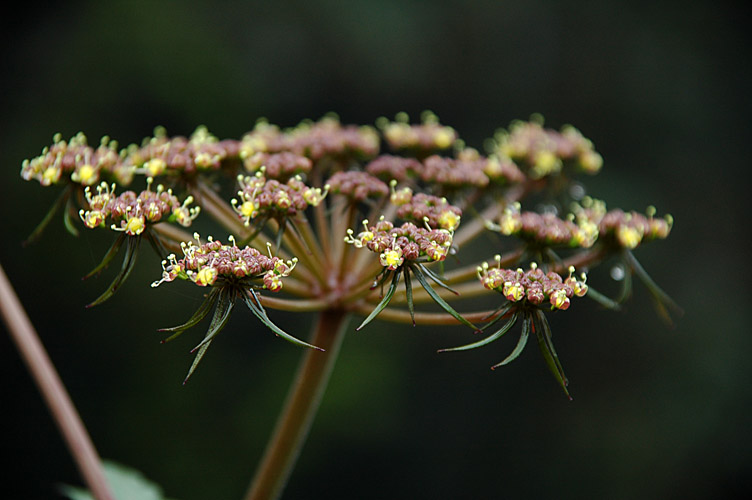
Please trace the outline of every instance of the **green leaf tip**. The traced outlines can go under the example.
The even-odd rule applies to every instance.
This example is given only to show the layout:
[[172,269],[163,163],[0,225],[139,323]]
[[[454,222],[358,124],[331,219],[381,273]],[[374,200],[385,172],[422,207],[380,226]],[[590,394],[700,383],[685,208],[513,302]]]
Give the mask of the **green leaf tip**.
[[[360,330],[369,323],[388,305],[392,298],[398,285],[401,272],[399,269],[394,271],[392,276],[392,280],[388,289],[381,301],[379,303],[363,322],[356,328],[356,332]],[[388,274],[385,274],[381,281],[383,282],[388,278]]]
[[140,237],[127,237],[126,242],[126,250],[122,266],[118,274],[105,292],[92,302],[85,307],[88,308],[98,305],[112,297],[129,276],[135,266],[139,246],[141,239]]
[[287,333],[271,321],[261,303],[257,295],[253,289],[249,289],[247,293],[242,293],[242,299],[254,315],[259,319],[278,336],[298,346],[309,348],[320,351],[324,351],[324,349],[314,345],[305,342]]

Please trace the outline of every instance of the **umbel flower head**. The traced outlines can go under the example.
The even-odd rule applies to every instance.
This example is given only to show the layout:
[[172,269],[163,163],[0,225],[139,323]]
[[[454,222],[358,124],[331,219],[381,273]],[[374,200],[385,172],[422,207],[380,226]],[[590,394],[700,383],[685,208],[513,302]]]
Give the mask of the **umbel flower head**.
[[106,268],[119,251],[122,245],[126,246],[125,256],[121,269],[107,290],[87,307],[99,304],[110,298],[125,281],[135,265],[141,240],[146,238],[160,257],[166,254],[163,242],[159,234],[151,230],[154,225],[163,222],[176,222],[184,227],[189,227],[200,212],[200,207],[190,207],[194,197],[189,196],[181,203],[171,190],[166,190],[160,183],[154,192],[150,189],[154,179],[147,178],[147,189],[137,194],[133,191],[125,191],[119,195],[115,195],[115,186],[102,182],[96,189],[96,194],[92,194],[90,186],[85,187],[86,209],[79,209],[79,216],[85,226],[90,229],[106,227],[109,219],[111,230],[120,233],[98,266],[84,278],[89,278]]
[[[657,217],[654,207],[643,213],[610,208],[603,202],[572,190],[575,176],[600,172],[604,162],[590,140],[572,126],[550,129],[537,114],[527,121],[516,121],[484,143],[483,153],[467,145],[455,129],[441,123],[436,115],[427,111],[416,124],[401,112],[393,120],[381,118],[372,126],[344,125],[334,114],[283,129],[262,119],[238,139],[220,139],[201,126],[188,136],[169,136],[162,127],[140,143],[121,149],[106,136],[96,148],[81,133],[64,142],[58,134],[42,154],[23,162],[20,176],[44,186],[63,187],[59,199],[29,239],[37,237],[55,211],[64,207],[63,220],[71,233],[77,234],[76,225],[113,230],[117,238],[92,275],[104,269],[125,245],[124,265],[111,285],[91,306],[109,298],[132,271],[141,240],[147,240],[163,260],[162,277],[155,285],[180,280],[200,286],[207,298],[186,324],[167,330],[177,335],[213,312],[209,330],[197,351],[190,375],[240,298],[263,324],[291,342],[312,348],[273,325],[261,304],[286,310],[364,314],[360,330],[376,318],[425,324],[461,323],[477,332],[504,320],[504,326],[480,341],[454,350],[464,350],[486,344],[503,335],[517,319],[524,324],[518,347],[500,365],[515,359],[531,333],[535,334],[547,363],[566,391],[566,380],[553,347],[547,316],[569,309],[578,296],[586,295],[615,310],[630,296],[633,275],[647,286],[663,318],[678,308],[647,274],[632,253],[647,242],[668,237],[674,220],[669,216]],[[622,293],[613,300],[585,284],[584,276],[558,275],[572,264],[587,270],[614,258],[625,273]],[[180,228],[190,226],[200,211],[194,203],[238,240],[198,240]],[[496,311],[458,312],[450,303],[461,291],[463,299],[498,293],[502,303]],[[477,261],[504,248],[506,257],[490,267]],[[415,304],[434,301],[440,312],[415,311]],[[140,192],[125,187],[145,178],[147,188]],[[423,289],[412,296],[415,279]],[[402,280],[405,294],[395,294]],[[283,290],[281,298],[265,295]],[[537,261],[525,271],[519,266]],[[407,312],[395,307],[405,303]]]
[[[530,333],[535,333],[539,347],[551,372],[560,384],[569,399],[568,382],[553,345],[551,329],[544,313],[545,308],[555,311],[569,309],[572,297],[584,297],[588,290],[584,273],[578,278],[574,276],[575,268],[569,267],[569,276],[565,278],[553,271],[545,272],[533,262],[527,272],[520,269],[504,269],[499,265],[492,267],[485,263],[477,268],[477,275],[484,288],[494,291],[504,296],[505,300],[500,307],[487,318],[492,320],[483,326],[483,330],[503,320],[507,320],[502,327],[482,340],[459,347],[443,349],[438,352],[462,351],[484,346],[500,338],[511,329],[518,320],[522,321],[522,332],[518,342],[512,353],[499,363],[493,366],[492,369],[505,365],[517,358],[526,345]],[[498,254],[495,259],[500,263],[501,258]]]
[[206,127],[200,126],[188,137],[178,136],[170,138],[163,127],[156,128],[153,137],[144,139],[140,146],[131,145],[123,153],[123,164],[131,168],[134,172],[152,177],[163,176],[193,176],[200,172],[218,170],[227,158],[237,154],[236,141],[221,141],[208,131]]
[[199,286],[211,288],[204,302],[187,322],[179,326],[160,330],[174,333],[163,342],[173,339],[205,318],[213,308],[214,313],[208,330],[203,340],[191,351],[197,354],[185,380],[189,378],[198,365],[213,340],[227,324],[236,301],[241,300],[262,323],[277,335],[299,346],[321,350],[317,347],[300,340],[282,330],[271,321],[261,303],[257,290],[268,290],[276,293],[282,289],[282,279],[290,274],[297,264],[297,258],[286,261],[271,255],[271,249],[268,256],[249,246],[241,248],[236,245],[233,237],[229,237],[231,244],[224,244],[210,237],[203,243],[195,232],[194,241],[182,242],[183,257],[179,259],[172,253],[162,263],[163,269],[162,278],[152,283],[152,287],[178,279],[190,281]]
[[353,229],[348,229],[345,242],[351,244],[356,248],[365,248],[378,255],[382,270],[376,277],[372,289],[389,282],[389,288],[379,303],[357,329],[359,330],[375,318],[390,302],[399,283],[400,277],[404,276],[406,296],[409,311],[415,326],[411,273],[415,277],[426,292],[443,310],[462,323],[476,330],[475,326],[462,316],[443,299],[431,286],[429,279],[443,288],[457,293],[445,284],[437,273],[434,272],[425,264],[444,261],[452,246],[453,231],[442,229],[421,228],[410,222],[406,222],[397,228],[391,222],[382,218],[373,226],[368,226],[368,220],[363,221],[364,230],[355,237]]
[[79,215],[85,226],[90,229],[105,226],[107,218],[111,218],[111,229],[115,231],[121,231],[130,236],[137,236],[144,232],[148,224],[154,224],[165,221],[178,223],[184,227],[189,227],[200,211],[200,207],[190,207],[193,201],[193,197],[189,196],[181,203],[171,190],[166,190],[162,184],[158,185],[156,191],[151,191],[152,178],[147,178],[147,189],[137,194],[132,191],[127,191],[115,197],[115,185],[109,185],[103,182],[97,188],[97,193],[93,195],[89,186],[85,187],[85,196],[88,206],[88,210],[80,209]]
[[278,224],[277,241],[276,247],[279,248],[282,236],[287,226],[288,221],[310,206],[318,206],[326,196],[328,189],[328,185],[323,189],[306,185],[301,177],[297,175],[283,183],[274,179],[267,179],[264,174],[266,170],[262,167],[255,175],[251,176],[238,175],[237,181],[240,188],[237,192],[238,198],[231,199],[231,204],[233,209],[247,227],[252,227],[253,231],[243,242],[248,243],[259,234],[269,220],[274,220]]
[[86,186],[97,184],[103,174],[110,174],[121,180],[128,178],[128,175],[118,175],[119,158],[117,143],[106,136],[102,138],[100,145],[96,148],[89,146],[87,138],[83,133],[79,133],[68,141],[63,140],[59,133],[54,136],[52,145],[43,149],[40,155],[30,160],[25,160],[22,165],[21,177],[27,180],[36,180],[43,186],[67,182],[71,182]]

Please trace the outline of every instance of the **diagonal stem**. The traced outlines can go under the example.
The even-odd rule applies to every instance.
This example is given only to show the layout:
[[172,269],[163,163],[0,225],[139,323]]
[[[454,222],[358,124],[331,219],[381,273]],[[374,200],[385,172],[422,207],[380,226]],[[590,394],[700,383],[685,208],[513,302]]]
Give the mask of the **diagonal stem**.
[[266,500],[279,498],[305,441],[326,387],[347,327],[349,315],[346,311],[328,309],[322,311],[313,329],[313,337],[308,341],[323,348],[325,352],[307,350],[299,368],[281,414],[244,500]]
[[101,461],[81,420],[63,384],[1,266],[0,267],[0,312],[19,351],[57,424],[87,486],[96,500],[114,500],[103,472]]

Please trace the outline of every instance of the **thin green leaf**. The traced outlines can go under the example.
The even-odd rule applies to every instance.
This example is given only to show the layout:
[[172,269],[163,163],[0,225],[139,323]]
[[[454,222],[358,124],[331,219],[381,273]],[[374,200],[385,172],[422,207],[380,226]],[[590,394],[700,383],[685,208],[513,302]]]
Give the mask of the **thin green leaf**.
[[595,290],[592,286],[588,286],[586,296],[600,304],[605,307],[609,309],[617,311],[621,309],[621,305],[615,301]]
[[410,274],[409,270],[405,270],[404,277],[405,283],[406,299],[413,326],[415,326],[414,307],[412,288]]
[[159,236],[147,228],[145,231],[144,235],[151,245],[160,260],[164,260],[168,254]]
[[[391,275],[391,272],[387,268],[383,268],[383,270],[374,278],[374,282],[370,288],[372,290],[380,286],[382,286]],[[383,293],[383,287],[382,290]]]
[[211,340],[206,343],[202,345],[200,349],[199,349],[189,370],[188,373],[183,382],[184,386],[195,370],[208,349],[211,344]]
[[247,294],[243,293],[242,298],[253,314],[257,316],[263,323],[277,335],[290,342],[296,345],[321,351],[324,351],[324,349],[300,340],[284,331],[271,321],[253,289],[249,289]]
[[119,251],[126,237],[125,233],[120,233],[116,239],[110,247],[100,263],[92,270],[86,275],[81,279],[83,280],[87,279],[100,272],[109,265],[112,260]]
[[505,365],[516,359],[524,349],[528,340],[532,321],[528,314],[524,316],[521,334],[517,344],[513,351],[501,362],[491,367],[492,370]]
[[23,243],[23,245],[27,245],[36,241],[47,227],[54,216],[64,205],[66,205],[72,193],[73,185],[71,185],[63,189],[44,217]]
[[73,219],[71,218],[71,214],[76,214],[75,206],[74,202],[73,197],[69,197],[66,204],[65,209],[63,213],[63,219],[64,225],[68,232],[75,237],[79,237],[79,230],[75,226]]
[[282,216],[281,220],[278,220],[279,228],[275,237],[275,253],[278,253],[281,247],[283,235],[287,225],[287,218]]
[[234,291],[223,288],[220,290],[212,318],[208,329],[203,340],[190,351],[194,352],[199,349],[204,345],[209,342],[221,332],[228,322],[235,304],[235,298]]
[[460,294],[442,281],[440,276],[435,273],[429,268],[422,264],[418,264],[418,265],[422,271],[436,283],[441,287],[451,292],[456,295]]
[[[392,281],[387,291],[380,302],[363,322],[356,328],[357,332],[374,319],[390,302],[398,284],[401,271],[400,269],[392,272]],[[382,281],[385,281],[385,277]]]
[[211,322],[204,339],[195,347],[190,352],[197,352],[193,362],[183,382],[184,386],[195,370],[214,339],[226,325],[229,320],[235,302],[234,291],[232,290],[221,289],[218,297],[217,302]]
[[490,318],[494,318],[491,321],[481,327],[481,330],[484,330],[492,326],[505,317],[506,314],[511,310],[514,305],[515,304],[511,302],[507,301],[503,304],[501,306],[491,313],[483,318],[484,321]]
[[568,382],[552,342],[552,334],[548,323],[542,310],[536,309],[534,313],[533,322],[533,327],[535,331],[539,347],[550,370],[561,386],[568,398],[572,399],[567,388]]
[[477,342],[458,347],[441,349],[437,352],[448,352],[469,350],[486,345],[496,340],[504,335],[516,322],[519,314],[515,314],[509,321],[502,326],[499,330],[485,338]]
[[162,332],[174,332],[174,334],[160,342],[163,343],[169,342],[178,336],[184,331],[196,325],[206,317],[216,303],[218,294],[220,289],[213,287],[202,303],[189,320],[179,326],[160,329],[157,331]]
[[480,331],[476,326],[463,317],[455,310],[442,298],[438,294],[431,286],[426,277],[421,269],[422,266],[418,265],[411,268],[421,285],[428,294],[441,308],[463,324],[464,324],[472,328],[476,331]]
[[85,307],[89,308],[102,303],[114,295],[114,294],[125,281],[135,266],[136,259],[141,238],[139,237],[127,237],[126,251],[122,267],[120,271],[106,291],[95,300]]
[[669,326],[673,326],[673,321],[667,308],[671,308],[675,314],[683,315],[683,309],[671,299],[671,297],[658,286],[647,273],[631,252],[626,251],[625,254],[629,266],[648,289],[654,299],[654,303],[659,314]]

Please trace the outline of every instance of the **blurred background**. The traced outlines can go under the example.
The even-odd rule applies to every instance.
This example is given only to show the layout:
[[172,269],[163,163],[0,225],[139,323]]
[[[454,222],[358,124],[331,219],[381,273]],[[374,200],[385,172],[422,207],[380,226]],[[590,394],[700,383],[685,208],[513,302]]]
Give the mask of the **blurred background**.
[[[202,124],[220,138],[239,138],[260,116],[285,127],[335,111],[345,123],[369,124],[403,110],[416,120],[429,108],[474,147],[512,121],[542,112],[550,128],[572,123],[591,139],[606,161],[601,175],[586,180],[589,193],[617,207],[642,211],[651,203],[677,220],[669,240],[641,247],[636,254],[650,274],[687,311],[673,330],[663,326],[640,283],[624,313],[607,312],[584,300],[552,321],[557,349],[569,377],[573,402],[564,397],[533,344],[512,364],[493,372],[489,369],[515,346],[512,336],[479,351],[436,355],[436,350],[469,340],[451,329],[397,327],[381,322],[347,338],[321,408],[284,498],[607,498],[611,499],[734,498],[752,486],[750,295],[748,184],[741,179],[750,167],[750,38],[747,19],[732,1],[475,1],[449,2],[385,0],[246,2],[196,1],[25,2],[2,20],[0,155],[2,162],[0,261],[39,331],[102,456],[140,469],[175,499],[236,499],[246,490],[302,352],[259,329],[249,329],[250,314],[237,314],[187,386],[180,385],[193,357],[188,352],[204,333],[198,329],[165,346],[155,329],[183,322],[200,302],[189,286],[147,287],[161,273],[157,258],[145,251],[136,270],[113,300],[89,311],[83,307],[104,289],[115,270],[83,283],[80,278],[100,261],[112,237],[101,230],[70,237],[57,218],[39,243],[22,249],[21,243],[54,202],[56,191],[19,178],[21,161],[37,155],[57,131],[67,138],[83,130],[94,144],[106,133],[124,145],[141,140],[161,124],[173,135],[186,135]],[[52,499],[58,483],[81,484],[73,462],[7,334],[1,335],[3,498]],[[288,332],[307,327],[311,318],[271,314]]]

